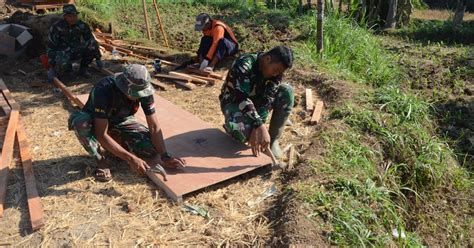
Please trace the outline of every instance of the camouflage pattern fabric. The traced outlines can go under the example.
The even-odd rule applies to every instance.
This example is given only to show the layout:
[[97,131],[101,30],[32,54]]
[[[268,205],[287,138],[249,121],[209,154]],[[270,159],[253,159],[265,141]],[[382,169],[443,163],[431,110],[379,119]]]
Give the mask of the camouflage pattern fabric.
[[69,71],[73,68],[71,64],[73,60],[81,59],[81,67],[85,67],[91,63],[94,58],[100,59],[101,55],[99,49],[98,43],[94,38],[88,25],[79,20],[75,25],[69,26],[65,20],[60,20],[51,26],[49,32],[49,39],[47,52],[50,65],[57,66],[62,70]]
[[294,94],[291,85],[281,83],[281,78],[274,78],[268,79],[264,78],[258,67],[259,63],[258,58],[262,53],[255,53],[253,54],[245,54],[235,61],[224,84],[219,97],[221,105],[221,109],[225,117],[225,128],[227,133],[240,142],[244,142],[248,141],[252,130],[257,127],[265,123],[272,109],[280,109],[289,114],[293,108],[294,102]]
[[[150,133],[147,127],[139,123],[132,116],[118,123],[109,123],[109,128],[108,132],[111,137],[127,150],[142,158],[153,158],[158,154],[152,142]],[[69,129],[74,131],[81,144],[89,154],[98,160],[102,158],[102,154],[100,152],[100,145],[94,134],[93,121],[92,116],[88,113],[81,111],[77,111],[72,113],[69,119]]]

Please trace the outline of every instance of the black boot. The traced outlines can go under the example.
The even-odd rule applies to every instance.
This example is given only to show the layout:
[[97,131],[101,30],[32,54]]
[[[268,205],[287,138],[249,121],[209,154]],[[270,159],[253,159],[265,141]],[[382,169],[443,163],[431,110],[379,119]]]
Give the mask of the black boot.
[[87,78],[91,78],[91,74],[88,71],[88,67],[86,66],[81,66],[79,70],[78,75],[81,77]]

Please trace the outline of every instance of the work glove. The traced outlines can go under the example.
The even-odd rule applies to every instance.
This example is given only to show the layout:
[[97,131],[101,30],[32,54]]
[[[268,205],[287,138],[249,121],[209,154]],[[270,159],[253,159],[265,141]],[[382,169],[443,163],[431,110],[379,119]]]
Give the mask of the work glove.
[[99,58],[96,59],[96,64],[98,68],[103,69],[104,65],[103,61]]
[[209,62],[209,60],[205,59],[201,62],[199,69],[199,70],[203,71],[207,66],[208,68]]
[[205,72],[213,73],[211,72],[213,72],[213,68],[209,66],[207,67],[206,67],[202,70]]
[[48,83],[53,83],[54,78],[56,77],[56,73],[54,69],[55,68],[50,68],[47,73],[48,81]]

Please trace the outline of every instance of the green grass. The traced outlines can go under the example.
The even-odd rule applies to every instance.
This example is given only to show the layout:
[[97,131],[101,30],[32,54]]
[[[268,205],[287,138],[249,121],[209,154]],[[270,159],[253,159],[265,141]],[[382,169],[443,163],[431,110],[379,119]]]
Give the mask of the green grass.
[[[419,247],[423,244],[421,236],[408,228],[409,220],[426,218],[424,213],[417,213],[413,207],[420,203],[427,204],[440,199],[435,193],[444,188],[462,191],[468,190],[472,184],[469,173],[463,168],[456,165],[453,153],[444,140],[436,135],[436,127],[433,121],[431,105],[403,85],[407,82],[404,71],[397,65],[398,57],[385,50],[376,36],[368,30],[347,19],[341,19],[331,15],[326,16],[324,27],[325,38],[323,54],[318,54],[315,49],[315,20],[314,11],[299,16],[295,8],[274,10],[266,7],[261,0],[255,10],[252,1],[209,0],[193,1],[189,0],[176,3],[172,1],[160,1],[160,8],[172,46],[196,50],[200,34],[193,31],[194,17],[201,12],[207,12],[218,17],[233,27],[243,51],[254,51],[267,49],[285,42],[295,49],[297,68],[327,72],[331,77],[357,82],[366,91],[330,110],[330,120],[344,123],[344,129],[332,128],[317,137],[323,141],[324,149],[323,159],[311,161],[315,176],[322,175],[330,181],[322,186],[316,182],[289,186],[296,190],[300,198],[311,206],[313,218],[320,217],[331,225],[329,239],[335,245],[356,247],[397,245],[402,247]],[[140,1],[111,0],[107,1],[91,0],[77,0],[84,17],[95,25],[104,26],[107,22],[112,21],[120,37],[142,39],[146,37]],[[392,236],[393,228],[406,232],[407,239],[397,239]],[[157,26],[151,1],[147,1],[152,25]],[[288,34],[293,40],[282,42],[278,40],[281,34]],[[160,41],[160,33],[153,29],[154,40]],[[292,1],[283,1],[280,6],[294,6]]]
[[425,44],[436,43],[438,42],[448,44],[463,44],[470,45],[474,44],[474,21],[463,21],[459,27],[454,27],[451,20],[446,21],[436,20],[414,20],[411,24],[404,28],[400,30],[396,31],[396,34],[416,41],[419,41]]

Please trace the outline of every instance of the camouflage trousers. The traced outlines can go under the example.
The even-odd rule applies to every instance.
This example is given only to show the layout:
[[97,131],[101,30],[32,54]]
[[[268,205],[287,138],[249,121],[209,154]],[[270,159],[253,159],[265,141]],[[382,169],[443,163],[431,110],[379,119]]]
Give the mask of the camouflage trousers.
[[101,57],[99,49],[97,45],[91,44],[93,45],[87,45],[83,47],[74,47],[76,48],[69,47],[63,50],[49,49],[47,50],[48,60],[49,64],[56,67],[57,70],[64,72],[68,72],[72,71],[72,62],[76,60],[80,59],[80,67],[86,67],[91,64],[93,60]]
[[[221,109],[224,115],[225,119],[225,123],[224,127],[227,133],[231,136],[236,140],[245,143],[249,140],[251,133],[253,129],[253,120],[247,116],[244,115],[239,108],[238,103],[230,103],[224,106],[221,105]],[[278,89],[277,94],[275,100],[268,111],[273,110],[272,115],[284,113],[288,115],[290,114],[294,104],[294,96],[293,89],[290,85],[286,84],[281,84]],[[262,120],[265,124],[266,119]],[[258,109],[258,105],[254,106]]]
[[[133,153],[139,157],[144,158],[154,158],[158,153],[153,144],[149,130],[147,127],[137,122],[133,116],[131,116],[124,120],[109,122],[109,127],[108,134],[124,148],[128,151]],[[90,155],[99,160],[103,157],[100,147],[100,145],[94,134],[93,119],[90,114],[82,111],[77,111],[72,113],[68,121],[69,129],[74,131],[81,144]]]

